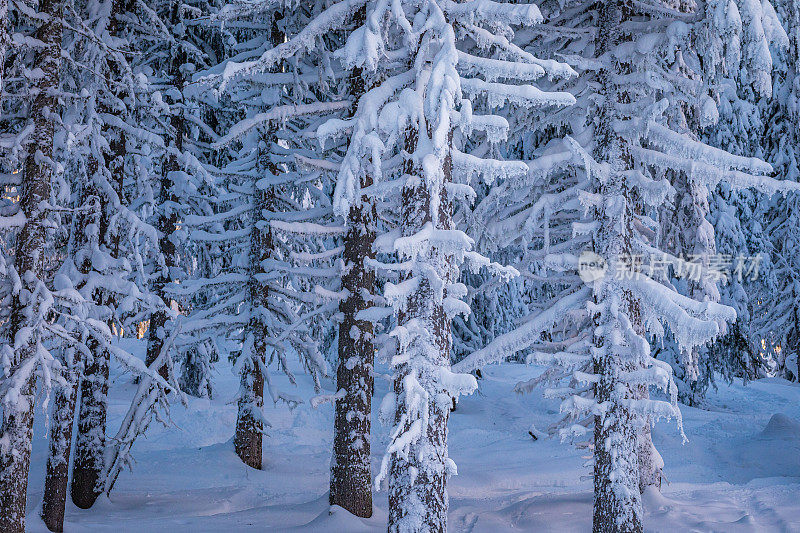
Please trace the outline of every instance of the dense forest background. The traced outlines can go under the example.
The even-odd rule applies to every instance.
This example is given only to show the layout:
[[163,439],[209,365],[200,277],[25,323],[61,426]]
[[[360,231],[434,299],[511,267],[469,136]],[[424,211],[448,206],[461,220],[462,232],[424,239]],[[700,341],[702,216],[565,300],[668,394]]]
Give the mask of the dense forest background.
[[[560,419],[530,437],[558,436],[592,452],[594,531],[642,531],[642,494],[660,490],[664,462],[653,444],[652,425],[666,417],[683,433],[679,404],[700,408],[717,385],[771,378],[800,381],[800,224],[797,192],[800,188],[800,3],[796,0],[579,0],[506,3],[483,0],[206,1],[92,0],[0,0],[0,406],[0,531],[24,531],[35,412],[46,412],[47,472],[39,515],[51,531],[62,531],[67,495],[82,510],[113,491],[121,472],[134,464],[133,446],[155,421],[169,424],[171,410],[196,398],[215,398],[217,368],[230,366],[239,381],[232,447],[245,466],[261,470],[266,430],[265,399],[290,411],[305,403],[334,406],[329,502],[361,518],[373,515],[373,488],[387,487],[389,531],[446,531],[448,511],[447,479],[456,469],[448,454],[448,421],[461,396],[475,393],[489,364],[519,362],[518,393],[540,390],[560,403]],[[109,426],[110,369],[118,366],[130,373],[136,388],[118,426]],[[372,463],[373,410],[391,430],[377,473]],[[373,407],[376,376],[392,383]],[[522,363],[542,368],[532,376]]]

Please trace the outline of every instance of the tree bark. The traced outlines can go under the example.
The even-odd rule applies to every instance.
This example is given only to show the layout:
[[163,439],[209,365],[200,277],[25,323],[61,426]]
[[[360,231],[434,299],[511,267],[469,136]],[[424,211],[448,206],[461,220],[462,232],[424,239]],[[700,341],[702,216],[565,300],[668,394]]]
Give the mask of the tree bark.
[[363,197],[360,205],[351,207],[344,252],[347,271],[342,281],[343,288],[350,294],[338,307],[344,318],[339,326],[338,344],[337,391],[344,391],[344,397],[336,400],[335,410],[334,447],[331,469],[330,492],[330,504],[340,506],[360,517],[372,516],[371,466],[370,461],[371,399],[374,386],[373,367],[374,362],[373,323],[355,318],[358,312],[371,306],[365,297],[372,294],[375,272],[365,267],[364,259],[374,256],[372,245],[375,238],[374,226],[374,208],[367,197]]
[[[649,487],[661,492],[663,462],[661,458],[654,446],[652,439],[652,430],[649,418],[640,429],[637,439],[637,452],[639,467],[639,487],[640,493],[644,494]],[[643,399],[649,399],[648,393]]]
[[87,361],[84,370],[84,374],[80,382],[81,398],[79,409],[72,482],[71,487],[71,497],[76,506],[83,509],[89,509],[103,490],[99,483],[104,467],[105,432],[106,428],[108,382],[108,354],[95,340],[89,343],[92,356],[91,360]]
[[77,391],[75,374],[71,373],[68,379],[68,386],[60,387],[56,390],[52,415],[50,424],[49,453],[46,470],[45,484],[41,514],[42,519],[50,531],[61,533],[63,529],[63,525],[68,486],[68,469],[72,438],[74,415]]
[[[259,417],[253,411],[263,409],[263,398],[264,378],[260,369],[252,362],[248,362],[241,376],[241,382],[240,397],[238,401],[238,411],[234,443],[235,452],[246,465],[258,470],[262,469],[262,451],[263,429]],[[263,358],[263,343],[256,338],[253,349],[256,357]],[[259,328],[259,324],[250,324],[255,329]],[[257,348],[255,344],[262,345]]]
[[[36,56],[34,69],[40,69],[41,75],[30,111],[34,129],[24,167],[20,207],[26,218],[26,222],[16,239],[17,254],[15,267],[23,284],[22,290],[13,297],[11,317],[6,336],[13,343],[23,328],[36,325],[29,323],[37,313],[28,314],[38,304],[34,301],[37,285],[44,272],[44,257],[46,212],[42,208],[42,203],[49,200],[53,169],[52,165],[54,125],[52,117],[58,110],[57,90],[59,83],[61,58],[60,53],[62,34],[61,18],[63,5],[59,0],[41,0],[38,11],[49,17],[37,31],[36,37],[43,45]],[[30,463],[34,402],[34,379],[31,375],[23,384],[13,407],[5,406],[0,431],[0,510],[0,530],[4,533],[23,533],[25,528],[27,485]],[[34,327],[34,333],[17,352],[12,363],[12,372],[16,372],[33,355],[39,341],[39,335]]]
[[[369,197],[362,195],[360,202],[351,206],[348,218],[348,231],[344,240],[344,259],[347,266],[341,287],[349,294],[338,306],[343,319],[339,326],[338,343],[337,391],[344,391],[345,396],[337,400],[335,405],[334,442],[330,482],[330,504],[340,506],[356,516],[368,518],[372,516],[372,480],[370,452],[371,426],[371,401],[374,389],[373,367],[374,363],[373,323],[357,319],[357,314],[371,305],[367,298],[374,292],[375,272],[365,266],[365,259],[374,257],[372,246],[375,239],[375,207]],[[357,68],[350,73],[350,96],[356,105],[366,90],[362,70]],[[354,14],[354,25],[362,25],[367,16],[365,5]],[[362,188],[371,185],[371,179],[365,173],[361,184]]]
[[[73,466],[73,476],[71,486],[71,496],[74,504],[80,508],[89,509],[103,491],[103,475],[105,471],[105,452],[109,378],[109,353],[96,339],[89,339],[87,343],[91,356],[85,363],[80,385],[81,390]],[[98,200],[99,210],[99,241],[107,246],[112,256],[118,257],[120,236],[111,226],[113,216],[112,207],[103,199],[107,196],[94,182],[100,161],[91,157],[88,168],[88,184],[85,190],[85,200],[94,195]],[[108,139],[108,151],[102,155],[105,165],[111,176],[111,186],[121,202],[125,202],[124,188],[126,147],[125,133],[103,124],[101,131],[104,137]],[[119,15],[129,9],[125,0],[113,0],[107,28],[108,35],[116,36],[120,28]],[[97,289],[91,296],[96,308],[116,308],[115,295]],[[107,69],[110,80],[117,80],[121,75],[112,63]],[[115,114],[101,99],[97,107],[101,113]],[[87,261],[80,267],[86,272],[94,268],[87,256]],[[105,89],[114,92],[113,86]]]
[[[109,353],[98,340],[90,338],[86,343],[92,356],[84,361],[83,372],[80,382],[80,398],[71,489],[72,499],[76,506],[88,510],[103,491],[101,477],[105,468],[104,459],[106,435],[108,382],[109,378]],[[101,194],[93,183],[84,190],[84,199],[97,198],[99,213],[87,215],[99,220],[99,237],[102,242],[107,242],[114,254],[118,255],[119,234],[112,234],[110,226],[112,214],[108,205],[103,204]],[[120,131],[117,136],[112,138],[109,143],[111,153],[104,156],[107,165],[114,179],[112,184],[120,199],[124,198],[123,193],[125,138]],[[114,307],[114,296],[98,290],[91,296],[96,307]],[[92,270],[91,258],[87,255],[83,264],[78,267],[86,274]],[[88,171],[92,176],[97,170],[98,161],[91,160]],[[112,16],[118,12],[112,8]]]
[[[596,301],[599,310],[595,318],[596,326],[593,344],[594,373],[599,377],[595,385],[595,402],[607,406],[603,416],[595,416],[594,435],[594,486],[593,533],[639,533],[643,532],[641,500],[639,491],[638,420],[626,400],[634,399],[642,392],[634,390],[619,377],[621,373],[638,370],[636,354],[622,355],[636,347],[623,340],[622,329],[627,326],[617,313],[625,309],[633,328],[640,318],[633,296],[610,280],[605,280]],[[603,207],[598,209],[599,229],[593,243],[596,253],[610,261],[631,253],[631,212],[633,204],[631,192],[626,185],[624,175],[631,165],[624,141],[612,127],[619,118],[619,106],[628,102],[630,98],[614,81],[629,71],[630,67],[607,58],[614,66],[602,68],[598,73],[599,97],[595,130],[596,160],[610,164],[610,177],[599,185],[599,193],[603,195]],[[599,7],[596,55],[600,58],[629,36],[622,34],[621,27],[631,16],[629,4],[623,0],[608,0]]]
[[256,225],[263,217],[262,212],[272,205],[270,192],[256,190],[256,199],[252,212],[252,226],[251,231],[249,277],[248,281],[249,303],[252,315],[247,328],[244,352],[249,349],[249,360],[245,362],[242,372],[234,446],[236,453],[246,465],[256,469],[262,469],[262,456],[263,424],[261,420],[263,404],[264,377],[261,368],[265,363],[266,341],[267,332],[263,319],[257,315],[266,309],[268,297],[268,287],[255,277],[262,269],[262,262],[270,257],[273,244],[270,228],[261,229]]
[[[412,372],[422,381],[429,398],[427,431],[411,446],[408,454],[393,453],[391,457],[389,475],[389,519],[388,530],[395,533],[413,531],[443,533],[447,530],[448,497],[446,488],[447,474],[447,426],[451,402],[440,400],[446,393],[431,373],[434,367],[450,367],[451,324],[427,277],[421,275],[418,288],[408,299],[406,311],[398,314],[398,325],[407,325],[416,320],[429,337],[421,342],[429,342],[435,346],[437,353],[429,355],[424,369],[412,368],[407,361],[398,367],[394,383],[394,390],[397,400],[396,423],[400,422],[405,407],[400,399],[405,396],[406,379]],[[404,236],[415,235],[431,218],[431,193],[422,177],[422,172],[409,157],[404,164],[404,174],[420,176],[414,185],[406,186],[403,191],[402,231]],[[434,248],[426,259],[429,267],[435,270],[445,285],[454,281],[455,273],[451,257],[442,251]],[[440,198],[437,229],[453,229],[451,207],[446,191],[443,186],[439,191]],[[415,131],[406,132],[406,152],[412,155],[415,151],[418,137]],[[449,153],[444,163],[444,182],[451,181],[452,161]],[[404,427],[401,431],[408,431],[410,427]]]

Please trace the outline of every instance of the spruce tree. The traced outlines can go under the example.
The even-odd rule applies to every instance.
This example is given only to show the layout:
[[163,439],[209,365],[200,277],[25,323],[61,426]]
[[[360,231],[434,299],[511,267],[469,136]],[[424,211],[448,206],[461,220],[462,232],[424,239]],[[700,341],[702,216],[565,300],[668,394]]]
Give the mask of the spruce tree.
[[[20,199],[14,213],[0,217],[0,229],[20,228],[14,239],[15,254],[2,261],[3,284],[11,287],[4,302],[10,310],[0,348],[3,374],[0,384],[3,418],[0,428],[0,530],[11,533],[24,533],[28,475],[30,462],[36,379],[39,372],[49,373],[52,357],[43,344],[52,299],[46,284],[45,274],[47,242],[48,208],[56,165],[53,158],[54,132],[59,113],[58,92],[60,79],[63,2],[56,0],[45,0],[39,4],[37,13],[42,15],[34,36],[41,45],[36,50],[31,68],[39,74],[28,80],[32,98],[28,109],[32,130],[27,139],[16,140],[13,144],[24,142],[27,149],[18,186]],[[8,14],[5,8],[2,18],[5,30]],[[19,50],[17,59],[24,59]],[[5,48],[5,38],[0,47]]]

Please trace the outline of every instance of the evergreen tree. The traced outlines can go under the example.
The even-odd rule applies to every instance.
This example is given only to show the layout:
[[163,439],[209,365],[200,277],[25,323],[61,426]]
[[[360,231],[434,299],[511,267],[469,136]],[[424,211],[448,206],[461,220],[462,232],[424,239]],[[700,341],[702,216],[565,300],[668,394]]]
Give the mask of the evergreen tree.
[[[198,291],[215,294],[207,306],[197,308],[184,331],[197,342],[217,331],[227,337],[231,346],[241,346],[231,354],[241,378],[234,445],[238,455],[250,467],[261,468],[262,435],[269,425],[262,412],[264,386],[274,402],[284,402],[291,407],[302,401],[295,396],[277,389],[272,383],[267,365],[274,364],[294,382],[295,378],[286,359],[290,353],[298,353],[302,367],[311,374],[317,387],[327,368],[314,337],[315,325],[322,315],[333,313],[336,303],[317,309],[313,280],[336,277],[336,270],[297,267],[290,262],[298,242],[307,231],[323,235],[341,235],[342,227],[319,224],[331,207],[317,181],[301,172],[298,161],[310,153],[305,149],[307,120],[321,120],[319,116],[346,108],[347,102],[320,104],[308,84],[320,76],[303,62],[281,62],[264,70],[253,69],[250,59],[284,41],[307,15],[302,9],[290,14],[281,10],[228,6],[214,19],[223,21],[252,20],[250,28],[267,30],[249,35],[237,49],[238,53],[225,62],[200,75],[203,88],[214,82],[217,88],[210,100],[218,99],[219,108],[234,102],[245,110],[227,119],[227,131],[213,146],[229,151],[229,161],[216,170],[218,193],[217,212],[212,215],[192,215],[184,220],[191,229],[190,240],[201,243],[216,242],[229,258],[211,278],[196,278],[180,285],[183,295]],[[313,256],[311,248],[304,255]]]
[[[763,202],[756,215],[764,220],[763,234],[767,239],[766,253],[769,269],[764,283],[759,284],[750,302],[753,312],[752,341],[757,344],[752,348],[765,360],[766,371],[775,373],[780,376],[800,381],[800,369],[798,355],[800,351],[800,321],[798,307],[800,272],[795,252],[799,240],[798,229],[798,194],[792,194],[785,197],[773,197],[770,202]],[[773,164],[779,177],[800,182],[800,163],[798,159],[800,108],[800,75],[798,69],[800,54],[800,7],[795,0],[779,0],[776,4],[779,17],[783,21],[788,37],[788,47],[774,47],[775,71],[772,99],[760,105],[766,126],[761,137],[765,157]]]
[[[580,73],[569,85],[577,101],[577,106],[523,123],[534,131],[529,138],[537,158],[530,166],[541,184],[536,188],[498,187],[476,208],[488,210],[480,220],[493,220],[487,239],[529,245],[521,265],[543,282],[546,297],[516,330],[499,337],[455,366],[458,371],[467,371],[524,350],[528,359],[552,366],[538,379],[518,385],[520,391],[544,382],[553,384],[546,394],[563,399],[564,419],[553,430],[572,440],[593,432],[594,469],[594,531],[642,531],[640,490],[659,483],[662,461],[652,445],[648,426],[658,417],[680,417],[671,367],[651,356],[648,338],[670,332],[684,355],[718,336],[724,323],[736,317],[732,308],[706,300],[698,301],[679,292],[669,278],[674,275],[688,277],[687,264],[665,250],[660,238],[659,207],[676,196],[681,179],[705,193],[723,180],[736,188],[753,188],[770,191],[792,188],[766,177],[772,168],[762,161],[732,155],[699,142],[689,120],[707,90],[699,64],[690,53],[693,35],[687,22],[694,7],[593,1],[542,4],[549,16],[547,29],[531,32],[529,50],[544,57],[566,57]],[[651,385],[669,394],[669,401],[648,399]],[[707,228],[699,215],[693,228]]]
[[[46,283],[48,215],[56,164],[53,157],[54,133],[59,113],[58,92],[60,79],[63,1],[45,0],[39,3],[37,14],[42,14],[33,35],[40,45],[34,50],[15,50],[14,59],[21,74],[23,65],[30,65],[31,70],[23,85],[30,93],[30,105],[11,105],[3,98],[4,122],[16,121],[13,115],[24,109],[28,111],[25,128],[3,139],[7,147],[24,146],[26,150],[19,183],[13,184],[19,192],[19,202],[13,206],[3,206],[0,227],[3,231],[14,231],[13,246],[4,247],[1,262],[3,308],[8,309],[0,351],[0,361],[3,371],[0,383],[0,404],[2,408],[2,424],[0,428],[0,530],[11,533],[24,532],[28,474],[30,462],[34,409],[34,391],[38,374],[48,381],[57,372],[52,356],[45,345],[45,339],[53,334],[47,322],[54,299]],[[7,4],[3,6],[2,18],[5,31],[8,15]],[[24,61],[31,53],[34,57],[32,64]],[[16,13],[15,19],[22,19],[26,14]],[[3,87],[5,95],[10,86],[6,82]],[[29,23],[20,21],[23,31]],[[5,52],[6,38],[0,45]],[[6,111],[13,113],[10,119],[5,116]]]
[[[346,221],[347,232],[343,238],[343,272],[341,288],[346,297],[340,301],[338,310],[341,316],[338,332],[338,352],[336,370],[336,390],[345,393],[335,402],[334,439],[330,483],[330,504],[341,506],[357,516],[368,517],[372,515],[371,432],[371,404],[374,388],[374,326],[372,321],[363,319],[363,313],[371,308],[375,289],[375,274],[367,263],[375,257],[373,246],[376,234],[376,204],[363,194],[350,206]],[[370,83],[360,67],[354,67],[349,74],[347,98],[354,103],[358,102]],[[366,21],[366,6],[361,6],[353,15],[353,25],[360,28]],[[359,189],[363,190],[374,183],[368,172],[359,175]]]

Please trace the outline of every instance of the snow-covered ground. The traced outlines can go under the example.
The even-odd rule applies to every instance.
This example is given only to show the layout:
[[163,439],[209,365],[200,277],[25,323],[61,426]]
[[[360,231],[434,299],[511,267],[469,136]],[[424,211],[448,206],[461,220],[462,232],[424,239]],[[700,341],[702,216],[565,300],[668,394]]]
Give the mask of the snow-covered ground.
[[[227,364],[218,364],[215,385],[217,396],[211,401],[190,398],[188,409],[176,404],[172,413],[176,428],[151,427],[150,433],[135,446],[135,470],[122,474],[110,499],[102,499],[88,512],[68,504],[65,531],[157,531],[226,532],[256,530],[347,531],[386,531],[386,492],[376,493],[373,519],[361,520],[327,504],[328,470],[332,438],[333,408],[329,403],[313,410],[308,401],[291,412],[283,405],[266,407],[273,426],[265,439],[263,472],[244,467],[233,452],[231,440],[237,412],[233,399],[239,383]],[[654,440],[666,462],[664,494],[646,496],[646,530],[674,532],[682,531],[800,531],[800,386],[780,379],[766,379],[743,386],[739,382],[710,392],[704,410],[682,406],[685,432],[690,442],[683,444],[675,422],[660,422],[654,430]],[[528,433],[530,425],[545,429],[558,415],[558,404],[536,393],[518,396],[511,391],[518,381],[534,376],[541,369],[515,364],[506,364],[485,368],[479,394],[462,399],[450,420],[450,454],[458,465],[459,475],[450,479],[450,531],[590,531],[592,495],[589,468],[584,466],[588,452],[550,438],[534,441]],[[42,494],[46,448],[42,415],[37,420],[29,489],[28,531],[46,531],[36,513]],[[129,376],[113,369],[109,432],[116,429],[134,389]],[[376,470],[385,447],[387,430],[373,417],[373,462]],[[309,380],[300,375],[297,394],[308,398],[314,395]],[[389,383],[378,379],[375,406],[386,391]],[[333,393],[331,380],[324,384]]]

